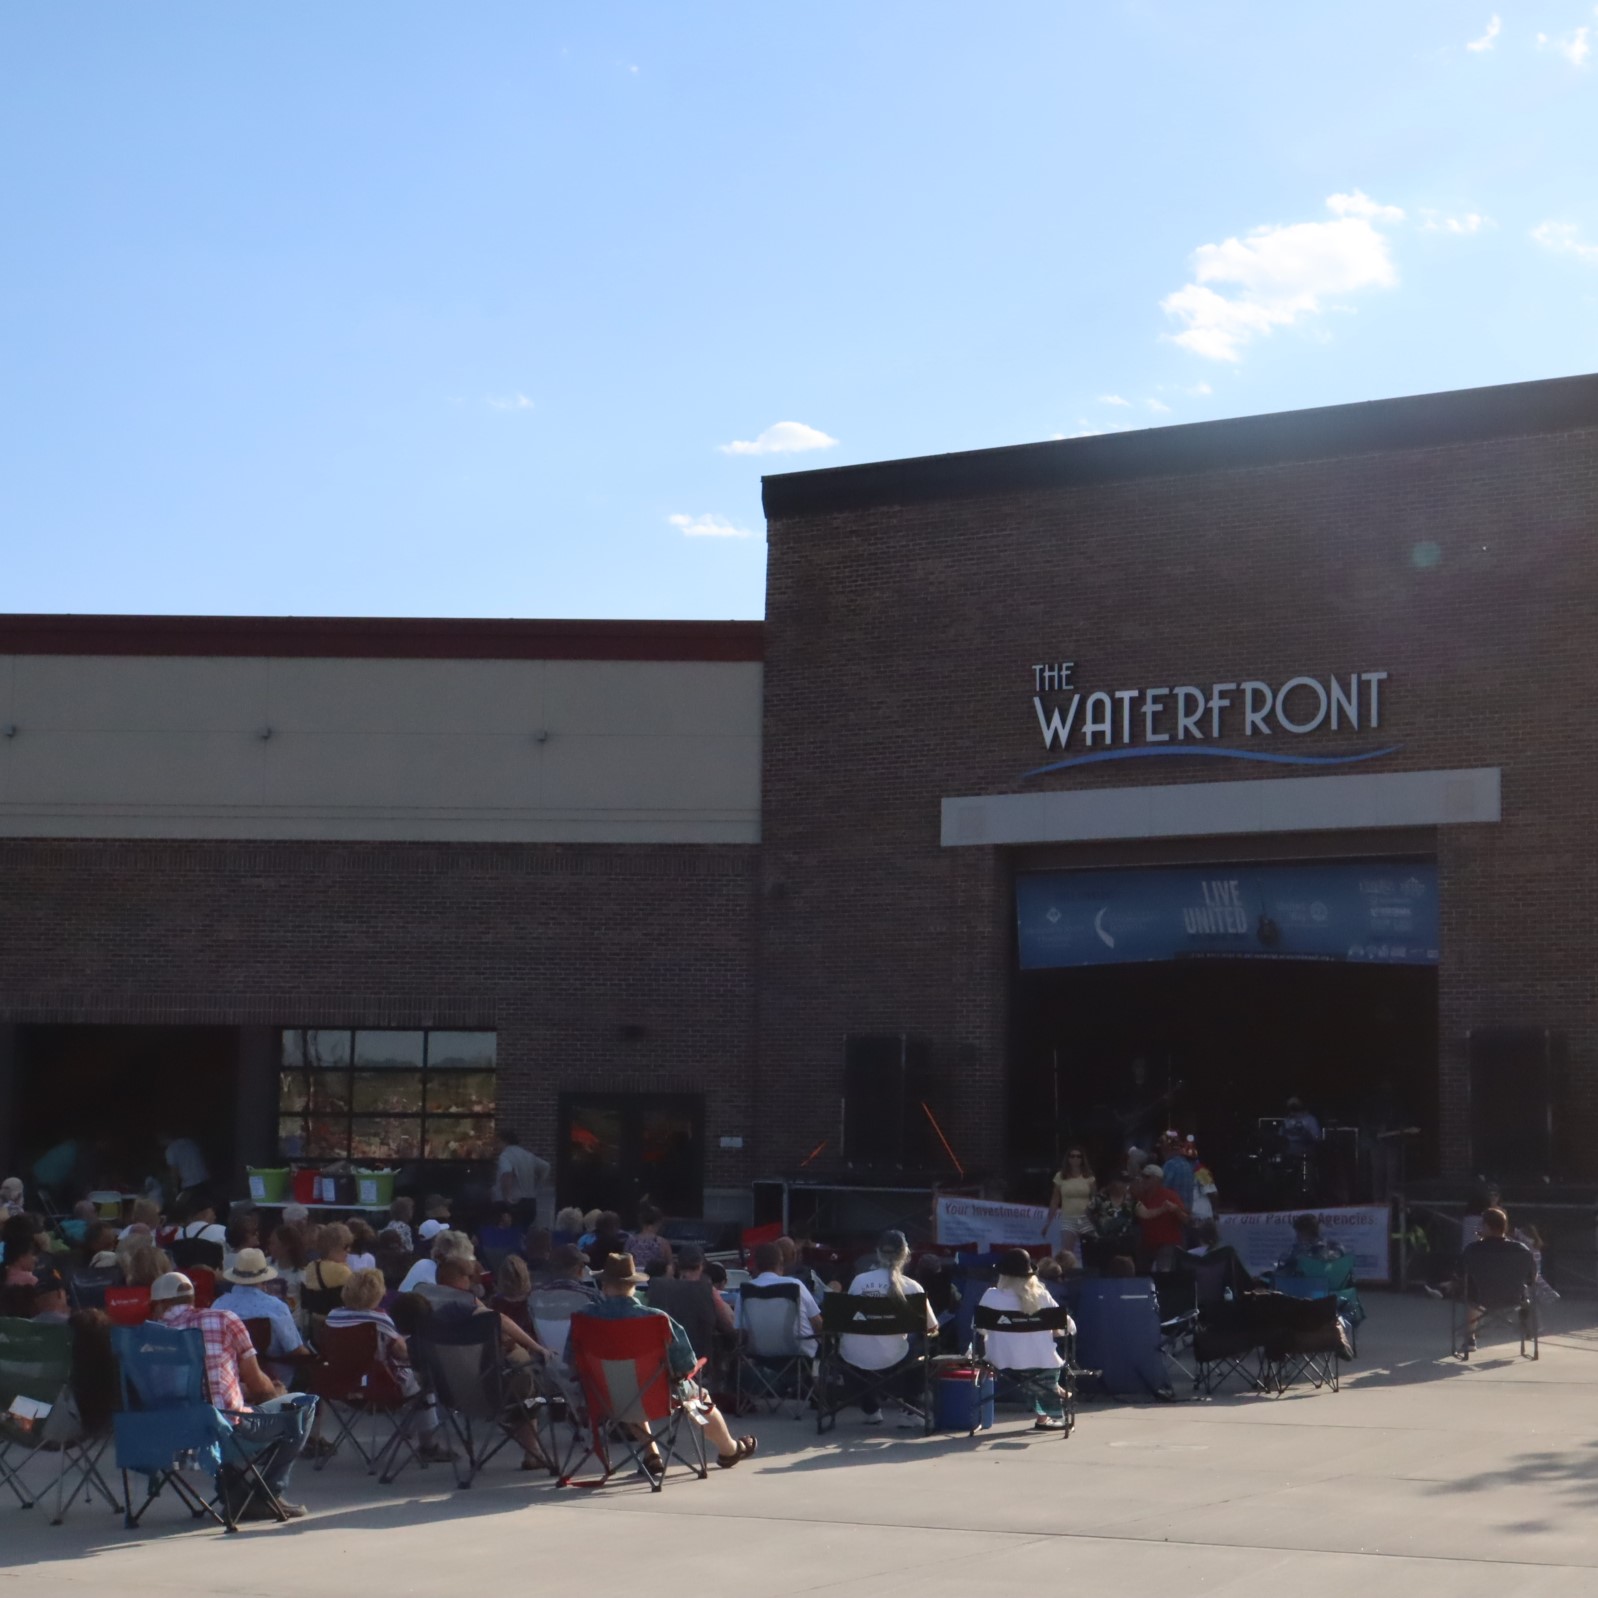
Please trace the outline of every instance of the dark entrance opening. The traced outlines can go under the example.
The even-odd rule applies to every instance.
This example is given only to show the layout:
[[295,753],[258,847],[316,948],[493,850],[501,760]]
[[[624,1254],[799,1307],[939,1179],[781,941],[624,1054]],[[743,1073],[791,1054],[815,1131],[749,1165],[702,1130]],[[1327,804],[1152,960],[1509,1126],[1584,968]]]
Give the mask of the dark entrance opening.
[[[1010,1117],[1012,1154],[1035,1199],[1065,1140],[1084,1140],[1099,1171],[1118,1161],[1136,1119],[1193,1134],[1228,1207],[1289,1207],[1304,1201],[1301,1167],[1295,1167],[1268,1124],[1296,1094],[1328,1134],[1316,1161],[1314,1201],[1324,1204],[1365,1200],[1394,1176],[1393,1142],[1374,1138],[1378,1127],[1419,1126],[1422,1136],[1403,1140],[1408,1177],[1428,1175],[1435,1169],[1437,1109],[1437,970],[1427,966],[1375,966],[1327,960],[1201,959],[1017,972],[1014,988]],[[1144,1060],[1148,1087],[1140,1095],[1131,1089],[1133,1061]]]
[[189,1137],[200,1145],[219,1193],[233,1179],[240,1032],[235,1028],[44,1025],[19,1027],[17,1041],[16,1121],[11,1142],[18,1167],[30,1172],[38,1156],[70,1139],[79,1145],[74,1177],[58,1200],[96,1188],[138,1191],[147,1175],[165,1176],[165,1162],[158,1134]]
[[559,1097],[560,1135],[557,1156],[557,1189],[560,1205],[617,1210],[626,1226],[632,1226],[638,1203],[646,1197],[670,1216],[697,1218],[703,1211],[704,1103],[702,1095],[609,1094],[567,1093]]

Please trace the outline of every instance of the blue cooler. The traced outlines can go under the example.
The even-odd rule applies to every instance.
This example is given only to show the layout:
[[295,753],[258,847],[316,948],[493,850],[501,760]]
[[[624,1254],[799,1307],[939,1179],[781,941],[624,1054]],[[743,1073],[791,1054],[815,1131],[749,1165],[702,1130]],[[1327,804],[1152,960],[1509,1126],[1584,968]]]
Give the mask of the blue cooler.
[[951,1366],[938,1372],[933,1381],[933,1430],[940,1432],[971,1433],[980,1428],[992,1428],[995,1418],[995,1382],[991,1371],[979,1371],[970,1366]]

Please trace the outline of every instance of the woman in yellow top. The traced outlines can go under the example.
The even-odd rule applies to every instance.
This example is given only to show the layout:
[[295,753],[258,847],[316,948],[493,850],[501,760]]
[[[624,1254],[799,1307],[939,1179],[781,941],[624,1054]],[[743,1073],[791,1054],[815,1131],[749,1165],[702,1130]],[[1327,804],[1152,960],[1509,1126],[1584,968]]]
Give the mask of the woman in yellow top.
[[1042,1231],[1046,1235],[1058,1214],[1062,1231],[1061,1249],[1078,1254],[1080,1236],[1092,1231],[1089,1209],[1096,1192],[1096,1179],[1083,1149],[1073,1146],[1067,1150],[1062,1168],[1053,1175],[1050,1203]]

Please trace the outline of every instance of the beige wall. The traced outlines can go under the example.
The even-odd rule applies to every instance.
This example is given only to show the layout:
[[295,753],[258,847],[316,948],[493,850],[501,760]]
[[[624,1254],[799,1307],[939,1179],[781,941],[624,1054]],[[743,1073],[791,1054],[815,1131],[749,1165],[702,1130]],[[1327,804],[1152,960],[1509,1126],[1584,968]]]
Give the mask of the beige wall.
[[0,836],[388,840],[748,843],[758,841],[762,667],[751,663],[38,656],[0,656],[0,728],[16,728],[0,741]]

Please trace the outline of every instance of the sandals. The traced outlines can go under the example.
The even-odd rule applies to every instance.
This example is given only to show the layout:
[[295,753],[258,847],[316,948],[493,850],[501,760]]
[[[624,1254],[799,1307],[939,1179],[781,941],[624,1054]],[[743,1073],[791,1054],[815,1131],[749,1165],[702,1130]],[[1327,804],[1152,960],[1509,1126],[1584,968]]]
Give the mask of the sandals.
[[717,1460],[718,1468],[727,1469],[733,1468],[741,1461],[754,1455],[758,1448],[758,1440],[753,1434],[736,1439],[735,1452],[730,1455],[718,1455]]

